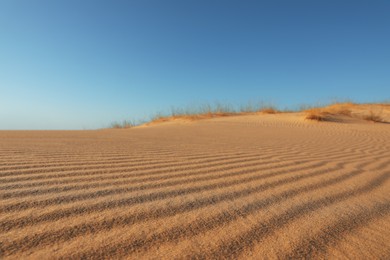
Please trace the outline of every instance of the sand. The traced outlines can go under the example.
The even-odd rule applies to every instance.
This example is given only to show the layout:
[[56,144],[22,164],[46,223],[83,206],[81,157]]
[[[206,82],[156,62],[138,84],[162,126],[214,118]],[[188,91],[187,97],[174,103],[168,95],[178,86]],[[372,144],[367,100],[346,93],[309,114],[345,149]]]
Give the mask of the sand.
[[381,259],[390,258],[390,124],[374,123],[356,119],[341,119],[336,122],[315,122],[304,120],[302,114],[263,114],[217,118],[190,122],[177,121],[127,129],[110,129],[90,131],[0,131],[0,257],[6,259],[101,258],[156,259],[191,258],[207,259],[318,258]]

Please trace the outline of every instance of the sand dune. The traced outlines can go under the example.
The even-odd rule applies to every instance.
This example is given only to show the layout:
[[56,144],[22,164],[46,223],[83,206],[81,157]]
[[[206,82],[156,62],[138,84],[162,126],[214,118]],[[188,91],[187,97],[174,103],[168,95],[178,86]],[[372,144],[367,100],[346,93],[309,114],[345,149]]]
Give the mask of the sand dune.
[[301,113],[232,116],[194,121],[176,120],[128,129],[110,129],[91,131],[0,131],[0,257],[9,259],[42,258],[111,258],[148,259],[197,258],[201,259],[320,258],[384,259],[390,256],[390,125],[386,123],[374,123],[355,118],[340,117],[330,122],[306,121]]

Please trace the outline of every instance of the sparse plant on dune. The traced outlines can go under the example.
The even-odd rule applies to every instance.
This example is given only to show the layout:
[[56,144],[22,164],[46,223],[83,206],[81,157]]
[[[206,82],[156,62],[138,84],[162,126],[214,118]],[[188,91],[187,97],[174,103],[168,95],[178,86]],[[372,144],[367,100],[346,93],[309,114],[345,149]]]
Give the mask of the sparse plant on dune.
[[346,102],[348,103],[336,103],[332,104],[329,106],[325,107],[325,109],[328,113],[336,115],[341,115],[350,116],[352,115],[351,108],[355,105],[351,102]]
[[135,123],[129,120],[124,120],[121,122],[113,122],[110,127],[110,128],[119,129],[123,129],[130,128],[135,126]]
[[[383,110],[377,111],[369,110],[368,114],[361,115],[360,113],[352,113],[352,109],[360,106],[361,105],[350,102],[345,103],[335,103],[328,106],[322,107],[313,108],[306,110],[304,110],[306,119],[318,121],[333,121],[335,116],[342,116],[359,119],[363,119],[368,121],[381,123],[385,122],[385,121],[382,115]],[[376,105],[384,107],[386,105],[380,104],[376,104]],[[368,105],[370,104],[362,104],[362,106]]]
[[261,109],[260,110],[259,112],[266,114],[274,114],[282,112],[278,110],[274,107],[265,107]]
[[329,121],[332,116],[346,116],[351,117],[352,115],[351,107],[356,105],[350,102],[349,102],[347,103],[335,103],[328,106],[322,107],[316,107],[304,110],[305,114],[306,114],[305,119],[313,120],[318,121]]
[[314,108],[305,111],[306,114],[305,119],[317,121],[327,121],[327,118],[328,114],[320,109],[318,108]]
[[373,122],[384,122],[384,119],[382,117],[382,111],[378,112],[373,112],[375,111],[370,110],[368,115],[364,115],[362,118],[365,120]]
[[308,114],[306,117],[306,119],[318,121],[326,121],[326,116],[319,114]]
[[230,104],[225,104],[218,102],[213,105],[208,104],[204,104],[200,106],[194,106],[188,107],[184,109],[180,108],[171,107],[171,111],[170,114],[166,115],[158,113],[150,119],[152,123],[159,122],[164,122],[178,119],[195,120],[212,118],[217,117],[221,117],[254,113],[259,109],[251,104],[244,107],[242,105],[239,110],[234,106]]

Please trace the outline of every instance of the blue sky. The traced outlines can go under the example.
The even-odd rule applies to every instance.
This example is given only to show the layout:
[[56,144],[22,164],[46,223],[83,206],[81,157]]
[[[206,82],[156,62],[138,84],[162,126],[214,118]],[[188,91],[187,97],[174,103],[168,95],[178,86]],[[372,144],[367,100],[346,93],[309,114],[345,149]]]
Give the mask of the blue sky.
[[168,111],[172,105],[178,107],[217,101],[235,104],[261,100],[274,103],[282,107],[293,107],[303,103],[325,102],[334,98],[355,100],[359,102],[383,101],[390,98],[390,1],[327,0],[321,1],[277,1],[149,0],[130,1],[68,0],[0,0],[0,129],[90,129],[103,127],[116,120],[145,118],[157,111]]

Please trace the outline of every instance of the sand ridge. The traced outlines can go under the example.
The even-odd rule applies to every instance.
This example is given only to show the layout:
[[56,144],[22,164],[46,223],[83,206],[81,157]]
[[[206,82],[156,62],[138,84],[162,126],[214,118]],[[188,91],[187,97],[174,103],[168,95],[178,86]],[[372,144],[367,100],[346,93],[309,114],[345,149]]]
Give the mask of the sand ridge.
[[91,131],[0,131],[0,257],[5,258],[95,258],[161,259],[184,258],[220,259],[231,258],[335,258],[378,259],[390,256],[390,124],[372,123],[355,119],[332,122],[314,122],[303,120],[300,114],[265,114],[214,118],[191,122],[176,121],[128,129],[110,129]]

